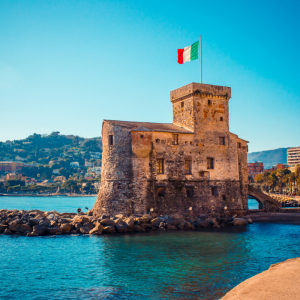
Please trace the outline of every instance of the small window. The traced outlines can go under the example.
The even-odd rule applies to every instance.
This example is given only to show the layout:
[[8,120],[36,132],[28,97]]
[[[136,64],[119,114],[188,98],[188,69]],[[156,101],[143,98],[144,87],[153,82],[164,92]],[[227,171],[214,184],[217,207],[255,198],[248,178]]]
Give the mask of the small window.
[[140,138],[144,138],[144,135],[140,135]]
[[222,198],[225,203],[226,201],[226,195],[222,195]]
[[220,121],[223,121],[223,117],[220,117]]
[[184,106],[184,102],[181,102],[181,108],[185,107]]
[[166,191],[166,187],[158,187],[157,192],[158,190],[158,197],[165,197]]
[[174,145],[178,145],[178,134],[172,134],[172,144]]
[[192,160],[188,159],[186,160],[185,161],[185,174],[192,174]]
[[193,189],[194,191],[193,187],[186,187],[186,191],[187,195],[188,198],[192,198],[194,193]]
[[157,159],[157,174],[164,174],[164,159]]
[[212,158],[207,158],[207,169],[214,169],[214,159]]
[[161,141],[158,139],[156,139],[156,143],[159,143]]
[[109,145],[113,145],[114,143],[113,135],[109,135]]
[[241,148],[241,143],[239,141],[237,145],[238,145],[238,148]]
[[216,187],[211,187],[212,192],[212,196],[218,196],[218,188]]
[[219,145],[225,145],[225,137],[219,137]]
[[211,100],[208,100],[208,105],[211,105]]

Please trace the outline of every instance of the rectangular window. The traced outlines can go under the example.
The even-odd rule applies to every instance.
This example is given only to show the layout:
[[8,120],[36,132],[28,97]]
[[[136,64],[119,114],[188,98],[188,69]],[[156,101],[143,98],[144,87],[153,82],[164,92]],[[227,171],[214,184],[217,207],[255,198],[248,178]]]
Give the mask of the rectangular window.
[[114,142],[113,135],[109,135],[109,145],[113,145]]
[[178,134],[172,134],[172,144],[174,145],[178,145]]
[[192,160],[188,159],[186,159],[185,162],[185,174],[192,174]]
[[158,193],[158,197],[164,197],[166,193],[166,187],[158,187],[158,191],[157,189]]
[[225,137],[219,137],[219,145],[225,145]]
[[164,159],[157,159],[157,174],[164,174]]
[[241,148],[241,144],[242,143],[238,142],[238,148]]
[[214,169],[214,159],[212,158],[207,158],[207,169]]
[[187,195],[188,198],[192,198],[193,196],[193,188],[191,187],[186,187],[186,191]]
[[211,187],[212,192],[212,196],[218,196],[218,188],[216,187]]

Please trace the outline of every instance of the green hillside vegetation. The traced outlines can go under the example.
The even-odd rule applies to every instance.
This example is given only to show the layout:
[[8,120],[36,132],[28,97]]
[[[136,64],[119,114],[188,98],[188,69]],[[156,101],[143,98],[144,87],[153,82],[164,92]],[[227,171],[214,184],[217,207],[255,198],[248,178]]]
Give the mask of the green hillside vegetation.
[[248,153],[248,163],[253,163],[257,161],[265,163],[264,164],[264,168],[269,168],[272,166],[276,165],[277,163],[286,164],[287,162],[287,149],[289,148],[280,148],[278,149],[264,151]]

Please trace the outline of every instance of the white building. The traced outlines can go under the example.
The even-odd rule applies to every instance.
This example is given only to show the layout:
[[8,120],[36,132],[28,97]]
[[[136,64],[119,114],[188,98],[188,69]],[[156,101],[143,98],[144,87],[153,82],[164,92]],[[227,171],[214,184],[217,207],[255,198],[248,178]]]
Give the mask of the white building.
[[79,168],[79,162],[71,162],[70,165],[72,168]]
[[90,161],[85,161],[85,167],[93,167],[93,163],[89,162]]
[[294,165],[300,164],[300,147],[292,147],[294,148],[289,148],[287,151],[287,164],[291,166],[296,166]]

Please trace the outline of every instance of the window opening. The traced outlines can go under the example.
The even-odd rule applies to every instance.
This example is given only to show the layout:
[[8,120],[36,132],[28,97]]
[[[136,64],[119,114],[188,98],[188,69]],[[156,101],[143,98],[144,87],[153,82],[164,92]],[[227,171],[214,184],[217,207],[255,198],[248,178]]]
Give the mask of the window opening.
[[174,145],[178,145],[178,134],[172,134],[172,144]]
[[158,187],[157,192],[158,190],[158,196],[161,197],[165,197],[166,192],[166,188],[164,187]]
[[164,159],[157,159],[157,174],[164,174]]
[[238,142],[238,148],[241,148],[241,144],[242,143]]
[[189,160],[185,160],[185,174],[192,174],[192,160],[188,159]]
[[212,158],[207,158],[207,169],[214,169],[214,159]]
[[226,195],[222,195],[223,202],[224,201],[226,201]]
[[114,142],[113,135],[109,135],[109,145],[113,145]]
[[220,117],[220,121],[223,121],[223,117]]
[[184,106],[184,102],[181,102],[181,108],[185,107]]
[[225,145],[225,137],[219,137],[219,145]]
[[140,135],[140,138],[144,138],[144,135]]
[[186,191],[187,195],[188,198],[192,198],[194,193],[194,189],[191,187],[186,187]]
[[161,141],[158,139],[156,139],[156,143],[159,143]]
[[208,100],[208,105],[211,105],[211,100]]
[[211,187],[212,192],[212,196],[218,196],[218,188],[216,187]]

